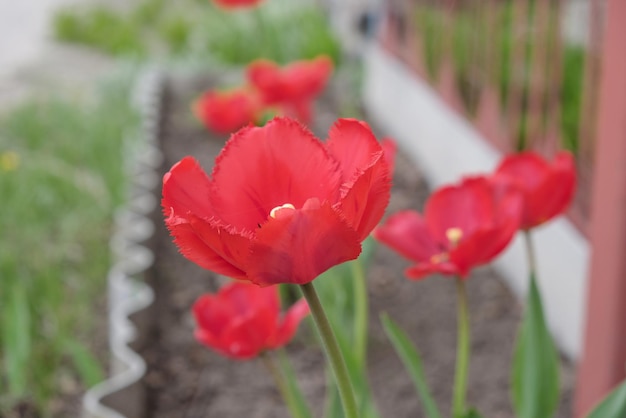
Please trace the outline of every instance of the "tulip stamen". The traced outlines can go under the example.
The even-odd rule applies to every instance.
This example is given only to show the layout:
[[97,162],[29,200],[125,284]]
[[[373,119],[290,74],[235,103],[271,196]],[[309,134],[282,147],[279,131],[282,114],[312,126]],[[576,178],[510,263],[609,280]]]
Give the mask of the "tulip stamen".
[[463,235],[463,231],[459,228],[453,227],[455,228],[450,228],[446,230],[446,236],[447,238],[453,246],[457,245],[461,239]]
[[269,216],[272,218],[276,218],[279,211],[288,209],[289,210],[295,210],[295,206],[294,205],[289,203],[284,204],[276,207],[271,210]]
[[430,257],[430,262],[434,264],[437,264],[448,261],[449,260],[448,253],[438,253],[440,254],[436,254]]

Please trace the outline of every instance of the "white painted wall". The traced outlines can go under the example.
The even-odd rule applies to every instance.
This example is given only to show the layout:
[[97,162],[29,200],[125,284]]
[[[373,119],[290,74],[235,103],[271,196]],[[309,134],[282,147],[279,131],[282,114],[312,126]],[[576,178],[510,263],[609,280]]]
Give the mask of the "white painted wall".
[[[365,55],[364,99],[371,118],[398,142],[399,147],[420,167],[432,187],[459,180],[463,175],[489,172],[495,168],[500,158],[498,152],[490,146],[470,124],[448,107],[428,85],[417,77],[395,58],[376,45],[371,45]],[[581,355],[585,307],[586,279],[589,260],[589,245],[583,236],[564,217],[536,230],[534,234],[538,256],[538,279],[544,302],[548,323],[557,343],[568,357],[576,359]],[[528,277],[524,248],[521,237],[517,237],[513,244],[494,264],[514,292],[521,297],[526,293]]]

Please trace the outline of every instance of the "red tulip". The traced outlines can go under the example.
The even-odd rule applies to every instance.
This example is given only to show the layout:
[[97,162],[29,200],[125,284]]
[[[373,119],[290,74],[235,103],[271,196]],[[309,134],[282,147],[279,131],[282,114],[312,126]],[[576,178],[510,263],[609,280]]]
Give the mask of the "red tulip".
[[388,137],[381,139],[381,145],[384,151],[385,159],[389,167],[390,173],[393,173],[395,168],[395,159],[397,152],[397,146],[396,142],[392,139]]
[[340,119],[329,132],[329,139],[325,145],[297,121],[277,117],[263,127],[247,127],[232,136],[216,160],[211,177],[207,176],[195,160],[188,156],[178,163],[164,176],[162,203],[167,225],[183,255],[202,267],[233,278],[247,280],[263,286],[279,283],[306,284],[332,266],[358,257],[362,242],[380,220],[388,203],[390,192],[390,177],[381,146],[370,130],[355,120]]
[[332,60],[326,56],[321,56],[309,61],[296,61],[281,69],[276,63],[266,60],[258,60],[250,64],[247,69],[247,75],[249,82],[259,90],[264,104],[269,105],[275,105],[281,107],[286,115],[298,119],[304,123],[310,123],[312,116],[312,102],[324,89],[333,70]]
[[215,4],[225,9],[230,9],[245,8],[254,7],[261,3],[264,0],[214,0]]
[[572,201],[576,186],[576,172],[574,160],[572,154],[566,151],[561,151],[556,156],[551,164],[535,152],[526,152],[509,156],[504,159],[496,170],[494,177],[497,181],[503,180],[512,182],[521,192],[523,197],[523,203],[522,218],[520,228],[526,230],[539,225],[563,213]]
[[226,91],[217,91],[213,90],[205,92],[193,105],[193,111],[196,116],[208,129],[220,134],[229,134],[249,124],[254,124],[261,110],[259,100],[252,91],[241,89]]
[[392,216],[381,226],[374,231],[374,237],[417,264],[406,270],[408,278],[419,279],[433,273],[438,273],[466,277],[472,268],[489,262],[503,250],[513,237],[518,228],[521,208],[521,199],[518,192],[503,184],[495,184],[483,177],[465,179],[458,185],[443,187],[432,194],[426,203],[424,217],[414,211],[402,211]]
[[262,288],[245,282],[234,282],[224,287],[216,294],[205,294],[196,301],[193,307],[193,312],[197,326],[195,337],[201,343],[227,356],[242,360],[255,357],[265,350],[278,348],[288,343],[294,335],[300,322],[310,311],[305,299],[298,300],[284,315],[280,315],[280,305],[277,286]]

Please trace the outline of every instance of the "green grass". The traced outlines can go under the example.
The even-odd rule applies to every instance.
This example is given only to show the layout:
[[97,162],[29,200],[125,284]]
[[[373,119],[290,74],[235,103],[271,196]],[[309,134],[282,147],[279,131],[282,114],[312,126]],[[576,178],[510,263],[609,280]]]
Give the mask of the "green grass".
[[59,12],[54,18],[54,32],[57,39],[89,46],[114,56],[146,58],[151,57],[208,59],[231,65],[244,65],[257,58],[263,57],[283,63],[299,59],[311,58],[321,54],[329,54],[337,63],[340,53],[339,44],[330,30],[326,19],[320,11],[312,6],[296,6],[285,0],[266,2],[256,9],[231,12],[221,10],[208,1],[184,0],[169,2],[162,0],[143,0],[130,10],[117,10],[101,6],[77,11],[70,9]]
[[106,53],[124,56],[145,56],[148,51],[145,44],[141,42],[141,35],[140,27],[133,24],[132,20],[102,6],[97,6],[89,12],[80,17],[70,10],[62,10],[55,16],[54,23],[55,34],[57,38],[67,42],[78,43],[97,48]]
[[[535,20],[536,9],[534,1],[529,2],[530,7],[524,16],[517,12],[513,0],[505,0],[491,11],[494,20],[488,25],[483,20],[485,11],[474,7],[459,8],[453,13],[444,8],[425,4],[418,7],[414,16],[423,45],[423,58],[431,79],[435,81],[443,58],[448,55],[454,65],[456,85],[468,116],[474,116],[481,91],[486,83],[498,89],[501,109],[509,112],[512,98],[520,98],[520,103],[515,107],[519,113],[517,126],[510,127],[511,147],[521,149],[531,146],[536,137],[545,134],[548,112],[555,113],[549,100],[556,93],[560,98],[557,110],[560,116],[561,146],[575,153],[579,152],[581,111],[584,97],[584,72],[586,56],[585,50],[581,47],[557,41],[558,8],[549,10],[552,27],[538,32],[524,32],[516,20],[522,18],[529,23]],[[530,110],[529,96],[532,92],[529,77],[535,65],[533,53],[540,41],[543,48],[551,48],[553,56],[562,59],[560,87],[540,92],[544,96],[542,110]],[[543,73],[551,80],[552,65],[544,63]],[[524,50],[521,58],[513,56],[513,49]],[[556,44],[562,44],[557,51]]]
[[125,131],[138,123],[137,117],[128,105],[128,82],[107,85],[98,100],[89,103],[55,99],[40,102],[33,99],[0,119],[0,163],[0,195],[2,199],[0,254],[0,417],[20,402],[35,404],[43,416],[50,416],[50,404],[63,389],[61,382],[73,382],[84,387],[103,379],[103,368],[95,359],[88,344],[91,329],[105,305],[98,306],[98,301],[104,302],[105,277],[110,263],[108,246],[113,208],[120,204],[125,193],[125,177],[123,171],[122,140]]
[[580,136],[580,124],[583,101],[583,93],[585,74],[585,70],[586,52],[581,46],[569,46],[564,51],[564,58],[562,72],[561,107],[561,127],[563,135],[563,147],[575,152],[579,148]]

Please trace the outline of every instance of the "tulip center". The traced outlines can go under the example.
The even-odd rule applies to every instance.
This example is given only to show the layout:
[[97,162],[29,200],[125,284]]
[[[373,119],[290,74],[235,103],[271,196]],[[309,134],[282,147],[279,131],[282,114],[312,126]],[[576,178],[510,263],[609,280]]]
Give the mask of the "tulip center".
[[276,207],[271,210],[269,215],[271,218],[275,218],[275,219],[281,216],[281,211],[283,215],[289,213],[296,210],[294,205],[289,203],[284,204]]
[[447,262],[449,259],[448,253],[438,253],[440,254],[436,254],[430,257],[430,262],[434,264],[438,264],[443,262]]
[[453,247],[457,245],[461,239],[463,235],[463,231],[459,228],[453,227],[455,228],[450,228],[446,230],[446,236],[449,241],[452,245]]

